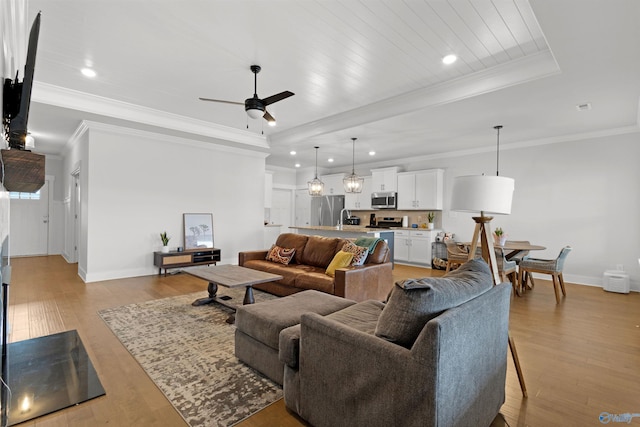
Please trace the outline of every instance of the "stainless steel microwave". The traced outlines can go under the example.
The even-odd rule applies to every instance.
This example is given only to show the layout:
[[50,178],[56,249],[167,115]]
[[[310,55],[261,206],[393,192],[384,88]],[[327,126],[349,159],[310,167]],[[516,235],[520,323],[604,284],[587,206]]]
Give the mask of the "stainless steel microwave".
[[371,205],[373,209],[395,209],[397,206],[397,192],[380,192],[378,193],[372,193],[371,198]]

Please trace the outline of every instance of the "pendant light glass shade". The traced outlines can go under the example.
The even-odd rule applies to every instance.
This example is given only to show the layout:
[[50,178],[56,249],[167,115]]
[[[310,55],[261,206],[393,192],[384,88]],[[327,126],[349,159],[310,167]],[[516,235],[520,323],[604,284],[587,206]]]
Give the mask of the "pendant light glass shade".
[[355,174],[355,142],[357,138],[352,138],[353,150],[352,173],[343,179],[344,191],[347,193],[361,193],[363,188],[364,178],[359,176]]
[[316,153],[315,168],[315,175],[314,179],[308,182],[308,189],[309,195],[315,197],[323,195],[324,183],[318,178],[317,171],[317,151],[319,147],[315,146]]

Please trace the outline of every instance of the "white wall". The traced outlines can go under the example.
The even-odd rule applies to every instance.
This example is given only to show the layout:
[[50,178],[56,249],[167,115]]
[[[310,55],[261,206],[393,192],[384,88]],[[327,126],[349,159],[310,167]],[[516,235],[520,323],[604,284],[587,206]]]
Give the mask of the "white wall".
[[[183,213],[212,213],[214,224],[214,245],[222,249],[222,263],[237,263],[237,253],[242,250],[262,248],[265,154],[242,149],[219,146],[212,144],[89,122],[87,162],[81,165],[81,182],[87,188],[82,190],[82,216],[87,226],[82,232],[86,241],[86,268],[83,272],[79,261],[79,271],[86,282],[153,274],[158,272],[153,265],[153,252],[161,248],[159,233],[166,230],[171,238],[170,247],[183,246]],[[70,175],[74,161],[66,164]]]
[[[570,245],[574,248],[566,260],[564,278],[569,282],[601,286],[604,271],[622,263],[630,276],[632,289],[640,291],[640,268],[637,261],[640,255],[640,197],[640,133],[633,133],[542,145],[501,145],[500,162],[500,175],[515,178],[515,190],[511,216],[495,216],[491,227],[503,227],[511,240],[529,240],[533,243],[545,246],[548,250],[532,252],[532,257],[555,258],[563,246]],[[435,168],[445,168],[444,210],[442,216],[442,228],[455,234],[460,241],[471,240],[474,227],[472,215],[449,211],[453,177],[474,174],[495,175],[497,155],[493,152],[435,158],[407,159],[395,163],[405,171]]]
[[[640,158],[639,134],[624,135],[501,151],[500,175],[514,177],[516,185],[511,216],[495,216],[491,227],[503,227],[513,240],[526,240],[548,247],[545,251],[531,253],[534,257],[555,258],[563,246],[570,245],[573,249],[565,264],[565,277],[567,281],[601,286],[603,272],[622,263],[633,280],[634,289],[640,290],[640,271],[637,260],[640,255],[640,230],[637,219],[640,209],[639,194],[632,183],[640,182],[636,159]],[[445,211],[443,217],[443,228],[455,232],[464,240],[470,239],[473,229],[469,215],[448,212],[453,176],[485,172],[490,175],[495,169],[495,155],[488,154],[447,159],[445,185]],[[484,168],[479,165],[491,165]]]
[[[64,212],[65,236],[62,253],[63,257],[68,261],[78,263],[78,273],[84,280],[87,270],[87,235],[88,225],[86,213],[88,208],[88,183],[86,170],[88,163],[89,139],[89,130],[83,123],[75,134],[65,150],[63,159],[62,178]],[[80,198],[79,233],[75,237],[75,222],[73,215],[75,211],[73,206],[74,194],[72,173],[79,171]],[[76,260],[74,247],[77,243],[77,258]]]

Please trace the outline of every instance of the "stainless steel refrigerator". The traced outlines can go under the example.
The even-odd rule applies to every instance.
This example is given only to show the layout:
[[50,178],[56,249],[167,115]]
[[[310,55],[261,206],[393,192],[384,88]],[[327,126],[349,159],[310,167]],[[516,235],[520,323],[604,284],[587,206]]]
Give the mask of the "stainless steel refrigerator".
[[312,197],[311,199],[310,226],[334,226],[338,224],[341,210],[345,207],[345,197],[341,195],[342,196],[328,196]]

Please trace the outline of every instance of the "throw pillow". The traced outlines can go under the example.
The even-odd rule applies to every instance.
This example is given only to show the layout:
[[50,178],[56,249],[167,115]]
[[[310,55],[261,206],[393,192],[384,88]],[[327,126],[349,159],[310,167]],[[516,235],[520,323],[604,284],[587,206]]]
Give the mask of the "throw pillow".
[[376,325],[375,335],[410,349],[427,322],[446,310],[462,304],[489,290],[493,285],[492,275],[488,265],[482,259],[478,258],[467,262],[456,270],[442,277],[429,277],[418,279],[409,279],[397,282],[393,289]]
[[339,268],[343,268],[349,266],[353,258],[353,254],[351,253],[345,252],[341,250],[336,254],[331,262],[327,268],[325,272],[328,276],[335,277],[335,270]]
[[368,255],[368,249],[369,248],[355,245],[353,242],[347,242],[342,246],[342,251],[348,252],[353,254],[353,259],[351,263],[354,266],[363,265]]
[[295,248],[283,248],[276,245],[272,245],[271,249],[267,252],[266,260],[283,264],[284,265],[288,265],[294,257],[295,253]]

